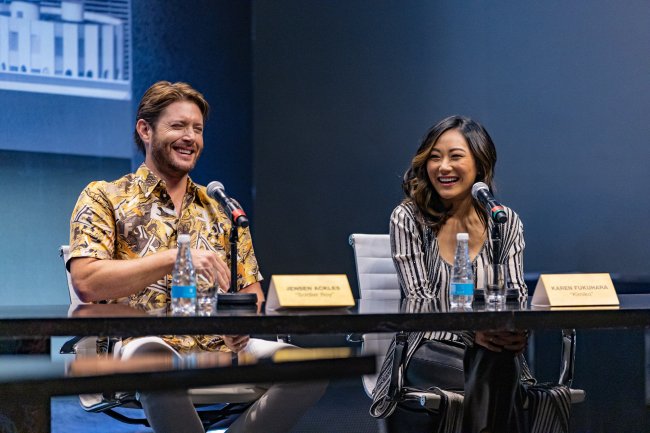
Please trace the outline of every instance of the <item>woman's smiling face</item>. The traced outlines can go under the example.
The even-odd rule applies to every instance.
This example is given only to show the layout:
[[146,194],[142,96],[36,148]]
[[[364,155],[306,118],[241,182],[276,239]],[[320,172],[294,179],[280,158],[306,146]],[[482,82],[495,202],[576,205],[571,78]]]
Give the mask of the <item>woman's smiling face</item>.
[[427,173],[431,183],[445,205],[449,205],[456,202],[460,202],[471,197],[471,189],[477,178],[477,166],[473,155],[464,136],[457,129],[450,129],[441,134],[432,149],[427,164]]

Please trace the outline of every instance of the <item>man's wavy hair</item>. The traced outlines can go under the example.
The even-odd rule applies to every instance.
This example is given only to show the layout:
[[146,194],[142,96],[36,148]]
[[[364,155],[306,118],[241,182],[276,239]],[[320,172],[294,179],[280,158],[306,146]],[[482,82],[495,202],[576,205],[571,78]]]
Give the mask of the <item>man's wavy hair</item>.
[[[494,171],[497,158],[496,149],[492,140],[485,128],[477,122],[469,118],[456,115],[445,118],[431,128],[423,139],[408,169],[404,174],[402,186],[406,197],[404,202],[415,204],[417,218],[421,223],[431,227],[436,233],[450,216],[451,209],[445,207],[440,197],[431,183],[427,171],[427,165],[432,149],[441,135],[448,130],[457,130],[463,135],[475,160],[477,172],[477,176],[474,182],[485,182],[492,192],[494,187],[493,183]],[[486,228],[488,223],[486,212],[475,199],[473,205]]]
[[[136,116],[136,126],[138,120],[142,119],[154,128],[160,116],[166,107],[175,102],[182,101],[189,101],[195,103],[201,111],[204,121],[207,120],[209,112],[209,105],[203,95],[188,84],[183,82],[172,83],[168,81],[158,81],[149,88],[143,96],[139,104]],[[145,155],[145,146],[137,131],[137,125],[134,134],[135,143],[140,151]]]

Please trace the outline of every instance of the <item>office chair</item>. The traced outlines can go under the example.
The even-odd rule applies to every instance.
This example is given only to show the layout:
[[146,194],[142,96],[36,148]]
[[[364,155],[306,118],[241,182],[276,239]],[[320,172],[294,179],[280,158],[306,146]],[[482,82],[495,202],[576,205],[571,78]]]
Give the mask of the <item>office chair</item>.
[[[362,234],[356,233],[349,236],[349,243],[353,247],[357,273],[360,295],[361,299],[369,299],[392,300],[399,302],[401,298],[401,290],[391,254],[389,234]],[[571,388],[574,371],[576,333],[574,329],[563,329],[562,335],[561,371],[558,384],[565,385],[570,388],[571,403],[575,404],[584,401],[586,391]],[[379,372],[384,361],[386,353],[394,336],[404,336],[405,333],[371,333],[362,335],[362,352],[377,355],[377,371]],[[435,411],[440,407],[441,397],[437,394],[426,392],[397,390],[397,395],[401,395],[401,401],[412,401],[416,402],[426,409]],[[379,373],[363,376],[363,385],[368,396],[372,398],[372,394]]]
[[[188,391],[205,429],[211,427],[226,427],[230,424],[266,391],[251,384],[237,384],[193,389]],[[107,393],[87,394],[79,396],[80,405],[86,412],[103,413],[119,421],[129,424],[137,424],[149,427],[149,423],[145,417],[139,418],[133,418],[117,411],[118,408],[141,408],[134,392],[119,392],[117,393]],[[143,337],[133,341],[121,351],[121,342],[117,342],[113,349],[113,357],[130,357],[136,349],[148,345],[153,348],[165,350],[180,356],[176,351],[159,337]],[[65,343],[60,350],[60,354],[70,354],[75,356],[96,351],[96,337],[75,337]],[[65,267],[71,308],[83,303],[74,290],[70,274]],[[59,252],[65,266],[69,257],[69,245],[62,245]]]

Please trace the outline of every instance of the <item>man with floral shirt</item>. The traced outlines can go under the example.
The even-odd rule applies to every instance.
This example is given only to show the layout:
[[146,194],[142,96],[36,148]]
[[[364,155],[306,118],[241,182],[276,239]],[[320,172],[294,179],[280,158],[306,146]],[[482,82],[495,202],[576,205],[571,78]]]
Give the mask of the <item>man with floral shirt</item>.
[[[122,302],[149,310],[164,308],[168,306],[171,272],[176,258],[178,234],[190,234],[192,259],[198,274],[223,288],[230,287],[229,254],[229,235],[232,225],[222,206],[207,195],[205,187],[195,184],[189,176],[203,149],[203,128],[210,107],[203,95],[187,84],[161,81],[149,88],[139,104],[134,137],[139,148],[145,155],[145,160],[138,170],[112,182],[99,181],[90,183],[80,195],[71,219],[69,268],[74,287],[83,302]],[[323,384],[307,384],[299,385],[275,384],[232,425],[228,432],[279,432],[288,431],[298,418],[323,394]],[[161,393],[141,393],[141,402],[154,432],[203,432],[203,428],[186,391]],[[238,353],[252,343],[248,336],[216,335],[174,336],[161,336],[167,344],[179,352],[227,350]],[[260,303],[264,300],[260,282],[261,278],[249,230],[242,229],[237,255],[237,288],[240,292],[256,294]]]

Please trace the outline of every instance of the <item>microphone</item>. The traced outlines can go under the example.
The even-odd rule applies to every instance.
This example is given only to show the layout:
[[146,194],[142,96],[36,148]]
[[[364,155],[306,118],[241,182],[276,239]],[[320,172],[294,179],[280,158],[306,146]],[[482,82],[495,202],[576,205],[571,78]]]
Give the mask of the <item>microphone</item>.
[[483,205],[494,222],[501,224],[506,223],[508,218],[502,205],[496,201],[486,184],[482,182],[477,182],[472,186],[471,194],[477,201]]
[[219,202],[229,214],[232,221],[236,226],[244,227],[248,227],[249,223],[247,216],[241,207],[233,199],[226,195],[224,186],[221,182],[213,181],[207,185],[207,194],[211,197]]
[[237,253],[238,231],[235,227],[247,227],[249,222],[244,212],[236,201],[226,195],[223,184],[217,181],[212,181],[207,186],[207,194],[212,198],[218,201],[224,208],[228,214],[234,226],[230,232],[230,269],[231,281],[228,293],[217,293],[217,308],[254,308],[257,301],[257,295],[254,293],[237,293]]

